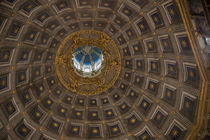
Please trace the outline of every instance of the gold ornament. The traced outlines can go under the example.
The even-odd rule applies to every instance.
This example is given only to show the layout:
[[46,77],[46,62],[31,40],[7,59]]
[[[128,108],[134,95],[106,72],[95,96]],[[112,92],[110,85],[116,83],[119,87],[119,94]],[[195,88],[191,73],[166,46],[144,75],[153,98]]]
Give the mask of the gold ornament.
[[[65,87],[73,92],[78,93],[76,94],[91,95],[98,94],[106,90],[112,86],[117,79],[120,73],[121,67],[121,57],[118,48],[114,42],[109,36],[102,32],[93,30],[82,30],[72,34],[69,36],[62,42],[57,51],[55,61],[56,72],[60,81]],[[75,72],[75,70],[72,61],[72,55],[75,49],[85,45],[89,45],[96,46],[100,49],[101,49],[104,57],[103,66],[100,73],[93,77],[84,77]]]

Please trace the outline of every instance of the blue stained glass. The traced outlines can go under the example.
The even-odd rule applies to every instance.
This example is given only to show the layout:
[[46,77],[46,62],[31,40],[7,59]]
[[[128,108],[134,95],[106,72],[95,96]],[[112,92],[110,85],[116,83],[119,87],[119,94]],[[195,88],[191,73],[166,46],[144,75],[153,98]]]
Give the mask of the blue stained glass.
[[99,60],[99,56],[94,53],[91,54],[93,60],[95,63]]
[[81,61],[83,56],[84,56],[82,52],[78,54],[75,56],[75,57],[78,62],[80,62]]
[[86,65],[90,65],[91,63],[89,55],[87,55],[86,57],[85,55],[84,64]]
[[80,51],[81,49],[82,48],[77,48],[74,52],[74,53]]
[[97,53],[102,54],[102,51],[100,49],[95,47],[94,49]]
[[75,69],[76,67],[77,72],[82,72],[83,74],[81,75],[85,74],[85,76],[87,76],[93,72],[95,72],[99,71],[103,63],[102,63],[104,58],[101,50],[95,46],[87,45],[83,45],[85,46],[80,46],[80,47],[75,49],[73,55],[73,64]]

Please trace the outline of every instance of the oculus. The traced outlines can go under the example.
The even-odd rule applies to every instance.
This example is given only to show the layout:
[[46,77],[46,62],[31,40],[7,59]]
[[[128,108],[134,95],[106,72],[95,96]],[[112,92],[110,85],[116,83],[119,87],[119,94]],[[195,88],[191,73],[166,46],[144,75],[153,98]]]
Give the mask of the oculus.
[[64,86],[68,89],[77,94],[81,94],[89,96],[89,95],[98,94],[110,88],[114,84],[118,77],[120,73],[121,69],[121,58],[120,53],[118,48],[114,42],[109,36],[102,32],[93,30],[81,30],[70,35],[62,42],[57,51],[55,61],[56,73],[59,79]]
[[100,73],[103,65],[103,60],[104,60],[102,52],[98,47],[89,45],[85,45],[75,49],[75,50],[72,57],[72,63],[75,70],[75,72],[84,77],[91,77],[95,76]]

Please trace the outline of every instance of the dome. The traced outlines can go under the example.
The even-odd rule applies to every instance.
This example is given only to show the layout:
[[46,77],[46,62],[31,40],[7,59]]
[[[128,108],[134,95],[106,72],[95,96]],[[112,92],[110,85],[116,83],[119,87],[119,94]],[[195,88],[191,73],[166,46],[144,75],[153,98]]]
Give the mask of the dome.
[[0,140],[200,140],[209,139],[210,133],[210,98],[209,94],[210,88],[210,38],[210,17],[209,13],[210,9],[209,0],[0,0]]
[[76,70],[84,76],[86,75],[87,76],[91,74],[95,73],[101,69],[103,61],[103,55],[101,50],[95,46],[85,45],[86,46],[82,46],[76,49],[72,55],[73,55],[73,64]]

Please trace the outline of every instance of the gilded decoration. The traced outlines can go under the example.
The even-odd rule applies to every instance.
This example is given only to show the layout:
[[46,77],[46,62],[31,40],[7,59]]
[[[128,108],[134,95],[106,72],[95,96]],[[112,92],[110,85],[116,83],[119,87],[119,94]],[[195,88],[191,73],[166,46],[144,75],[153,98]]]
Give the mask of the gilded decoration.
[[[87,95],[99,94],[100,93],[106,90],[112,86],[117,79],[120,73],[121,67],[121,60],[120,53],[118,49],[118,48],[114,42],[109,36],[104,33],[98,31],[92,30],[83,30],[74,33],[67,37],[61,44],[56,54],[55,64],[56,68],[56,72],[60,81],[65,87],[73,92],[80,94]],[[75,49],[79,47],[84,45],[88,45],[97,46],[102,52],[104,56],[103,68],[100,73],[94,77],[84,77],[80,75],[79,75],[75,72],[74,67],[72,63],[72,53],[73,55]]]
[[207,119],[205,119],[207,121],[204,124],[203,123],[204,118],[205,118],[204,113],[205,105],[207,99],[208,81],[205,71],[205,69],[202,63],[203,63],[201,59],[200,59],[197,41],[193,33],[194,32],[192,29],[192,23],[189,17],[188,9],[186,9],[190,7],[187,7],[187,1],[185,0],[176,0],[177,3],[186,29],[189,39],[190,43],[192,46],[192,50],[195,56],[196,61],[198,64],[199,70],[201,74],[202,80],[203,78],[202,86],[200,96],[198,113],[197,118],[196,124],[192,127],[192,129],[190,133],[187,137],[186,139],[189,140],[197,139],[196,136],[199,132],[200,131],[202,136],[206,132],[200,129],[202,129],[202,123],[203,125],[204,125],[204,129],[207,129],[207,124],[208,126]]

